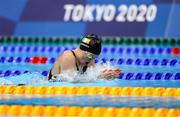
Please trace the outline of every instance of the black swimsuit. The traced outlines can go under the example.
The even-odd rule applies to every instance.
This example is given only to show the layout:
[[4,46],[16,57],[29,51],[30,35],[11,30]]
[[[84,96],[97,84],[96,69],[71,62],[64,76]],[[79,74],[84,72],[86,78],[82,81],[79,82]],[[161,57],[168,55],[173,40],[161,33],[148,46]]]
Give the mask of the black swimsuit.
[[[87,65],[84,66],[80,72],[80,70],[78,66],[78,61],[76,56],[74,52],[74,51],[71,50],[71,51],[75,58],[75,62],[77,71],[81,74],[85,73],[87,69]],[[52,70],[51,68],[48,78],[49,81],[51,79],[52,75],[51,70]]]
[[76,65],[77,71],[78,71],[82,74],[86,72],[87,68],[87,65],[84,66],[80,72],[80,70],[78,66],[77,60],[78,61],[76,56],[74,52],[74,51],[71,50],[71,52],[72,52],[74,56],[76,61]]

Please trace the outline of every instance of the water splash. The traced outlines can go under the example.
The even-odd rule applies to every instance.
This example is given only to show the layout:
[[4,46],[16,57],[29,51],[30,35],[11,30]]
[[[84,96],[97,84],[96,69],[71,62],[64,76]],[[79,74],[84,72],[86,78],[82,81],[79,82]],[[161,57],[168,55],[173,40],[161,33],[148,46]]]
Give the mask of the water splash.
[[[53,76],[56,77],[57,77],[53,82],[61,82],[78,83],[87,83],[103,81],[103,82],[108,80],[102,79],[104,78],[99,79],[98,77],[100,74],[101,70],[106,69],[114,69],[115,67],[109,62],[105,63],[99,63],[94,66],[95,67],[89,67],[86,72],[85,74],[80,74],[76,71],[72,71],[72,70],[65,71],[60,74]],[[46,84],[53,83],[51,82],[53,81],[49,81],[45,80],[45,77],[40,74],[42,73],[36,72],[31,72],[23,74],[17,76],[3,77],[0,78],[0,85],[17,85],[22,84],[27,85],[42,84]]]
[[9,80],[2,78],[0,78],[0,85],[13,85],[13,82]]
[[97,77],[100,76],[100,72],[105,69],[114,69],[115,67],[109,62],[105,63],[99,63],[92,67],[89,67],[86,72],[85,74],[80,74],[76,71],[72,70],[68,70],[63,72],[60,74],[55,75],[53,76],[51,81],[66,82],[90,82],[103,81],[106,79]]

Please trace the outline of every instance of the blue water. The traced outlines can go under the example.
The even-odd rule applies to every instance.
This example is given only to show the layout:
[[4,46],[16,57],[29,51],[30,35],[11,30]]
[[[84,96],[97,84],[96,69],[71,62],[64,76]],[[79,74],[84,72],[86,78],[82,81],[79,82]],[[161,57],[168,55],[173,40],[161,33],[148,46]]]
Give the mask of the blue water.
[[[122,96],[100,95],[54,95],[56,96],[46,95],[42,96],[38,95],[20,95],[2,94],[4,95],[0,95],[1,99],[0,100],[0,104],[11,105],[40,105],[67,106],[88,106],[97,107],[95,106],[102,107],[128,107],[157,108],[179,108],[180,106],[180,98],[178,97],[160,97],[156,96],[152,97],[151,96],[147,97],[139,96]],[[180,81],[180,80],[126,80],[116,79],[112,81],[99,81],[91,83],[81,83],[59,82],[52,82],[44,81],[44,76],[37,72],[33,72],[31,73],[26,73],[21,75],[10,77],[6,77],[5,79],[1,78],[0,77],[0,82],[6,82],[8,86],[9,85],[12,85],[25,84],[28,86],[109,86],[114,87],[112,86],[129,87],[175,87],[175,88],[179,87]]]
[[95,106],[102,107],[131,107],[154,108],[179,108],[180,106],[180,98],[176,97],[153,97],[131,96],[117,96],[91,95],[63,95],[49,96],[50,95],[43,96],[34,96],[30,98],[30,95],[22,96],[24,95],[18,95],[11,97],[11,95],[7,95],[1,95],[0,96],[2,99],[0,100],[0,104],[17,105],[44,105],[63,106],[86,106],[97,107]]
[[[164,50],[163,54],[158,54],[157,51],[158,48],[162,48],[164,46],[132,46],[134,45],[128,46],[122,45],[120,46],[116,45],[114,46],[110,45],[106,45],[102,48],[107,48],[108,52],[106,53],[102,52],[99,58],[100,61],[103,58],[109,60],[112,58],[116,60],[112,62],[117,67],[121,69],[121,72],[126,73],[130,73],[128,72],[135,73],[180,73],[180,61],[179,56],[173,56],[165,52],[166,48],[171,48],[171,46],[167,46],[163,48]],[[24,61],[25,57],[40,56],[45,56],[49,58],[53,57],[56,58],[65,48],[71,49],[79,46],[75,44],[73,45],[67,45],[67,44],[63,46],[62,45],[56,46],[52,46],[31,45],[33,46],[27,45],[23,45],[25,46],[19,45],[4,45],[0,46],[0,57],[5,56],[8,60],[8,57],[22,57]],[[0,62],[0,70],[3,71],[8,70],[13,71],[18,70],[22,72],[25,71],[29,71],[30,73],[17,76],[7,77],[3,77],[3,74],[0,74],[0,77],[5,79],[8,80],[12,81],[12,83],[17,84],[22,82],[26,82],[29,80],[31,80],[37,76],[32,76],[35,74],[39,74],[38,77],[40,77],[41,78],[45,76],[40,76],[42,71],[48,71],[52,68],[52,64],[48,62],[45,64],[39,65],[29,64],[25,62],[17,63],[15,61],[11,62],[7,62],[7,59],[4,63]],[[144,86],[142,87],[148,86],[159,87],[157,86],[168,87],[178,87],[179,80],[174,81],[168,80],[165,81],[161,80],[156,81],[152,80],[145,81],[145,80],[138,81],[134,80],[132,81],[117,79],[118,80],[98,83],[97,82],[93,83],[81,83],[77,84],[67,83],[46,83],[44,82],[40,84],[36,83],[32,84],[35,85],[76,85],[101,86],[105,85],[106,86]],[[119,58],[125,59],[126,61],[129,57],[130,58],[134,61],[138,58],[143,60],[143,61],[147,58],[153,60],[151,59],[156,59],[160,60],[165,59],[169,60],[176,59],[178,60],[177,64],[173,66],[170,66],[169,63],[166,65],[159,65],[162,63],[158,63],[160,64],[156,66],[150,64],[148,65],[143,65],[143,63],[140,65],[136,65],[134,64],[128,65],[124,62],[123,64],[117,64]],[[152,54],[148,53],[144,54],[140,51],[139,54],[135,54],[132,52],[129,54],[125,52],[129,47],[132,51],[135,48],[139,48],[141,51],[143,47],[148,49],[152,47],[156,49],[156,54]],[[124,52],[120,54],[118,52],[118,48],[123,48]],[[29,47],[30,47],[30,51],[28,53],[24,50]],[[115,52],[112,53],[111,50],[112,48],[116,48]],[[19,47],[23,48],[21,52],[19,52]],[[57,48],[61,48],[59,52],[56,52]],[[41,51],[42,48],[46,48],[44,52]],[[53,47],[53,51],[49,51],[50,47],[52,49]],[[6,46],[7,50],[5,51],[3,50]],[[38,51],[34,51],[34,48],[38,49],[36,50]],[[14,48],[13,52],[12,48]]]
[[[0,100],[0,104],[6,104],[13,105],[11,104],[26,105],[54,105],[59,106],[63,105],[76,106],[99,106],[108,107],[112,106],[117,107],[140,107],[169,108],[180,108],[180,99],[177,97],[143,97],[139,96],[137,97],[117,96],[89,95],[83,96],[85,95],[67,96],[62,95],[52,96],[47,96],[49,95],[39,97],[35,96],[28,98],[24,95],[19,97],[17,96],[5,94],[6,95],[0,95],[1,99]],[[127,46],[123,45],[119,46],[113,46],[111,45],[109,46],[106,45],[102,47],[108,48],[108,52],[104,52],[99,56],[99,60],[104,58],[109,60],[112,58],[117,59],[113,65],[121,69],[123,73],[149,73],[180,73],[180,56],[176,56],[168,54],[165,51],[161,54],[157,53],[157,48],[170,48],[173,46],[139,46]],[[34,65],[23,62],[19,63],[13,62],[7,62],[3,62],[5,63],[0,62],[0,70],[3,71],[9,70],[11,71],[18,70],[22,72],[25,71],[29,71],[28,73],[20,74],[22,75],[8,76],[4,77],[3,74],[0,74],[0,85],[4,84],[7,85],[13,85],[24,84],[28,86],[109,86],[114,87],[112,86],[127,87],[165,87],[165,88],[169,87],[180,88],[180,80],[129,80],[117,79],[110,81],[98,81],[86,83],[58,82],[49,82],[44,80],[45,76],[41,75],[41,71],[49,71],[53,64],[48,63],[40,65]],[[45,46],[36,45],[31,46],[31,50],[28,52],[24,51],[29,45],[2,45],[0,48],[0,57],[23,57],[23,58],[35,56],[45,56],[49,58],[53,57],[56,58],[63,50],[67,48],[71,49],[79,46],[75,45],[54,46],[54,51],[47,50],[52,47],[47,45]],[[164,66],[160,65],[155,66],[151,65],[137,65],[131,64],[133,65],[121,64],[117,64],[117,61],[119,58],[126,59],[130,58],[134,60],[138,58],[143,60],[147,58],[152,60],[153,59],[158,59],[160,60],[165,59],[170,60],[175,59],[179,60],[175,66],[170,66],[169,64]],[[156,48],[156,54],[151,54],[148,52],[145,54],[142,53],[136,54],[132,52],[128,54],[125,51],[128,47],[132,49],[139,47],[141,51],[143,47],[150,48]],[[118,48],[123,48],[125,52],[121,53],[118,53]],[[116,48],[116,51],[112,54],[110,50],[112,48]],[[17,51],[20,46],[24,48],[21,52]],[[7,52],[3,50],[4,46],[8,46]],[[39,50],[45,47],[46,49],[43,53]],[[40,49],[37,51],[33,51],[36,46]],[[57,47],[61,47],[60,51],[56,52]],[[15,50],[11,51],[14,46]]]
[[[35,72],[31,72],[33,73],[26,73],[21,75],[8,77],[4,78],[0,78],[0,82],[2,83],[3,82],[8,85],[12,85],[24,84],[32,86],[112,86],[129,87],[176,87],[174,88],[180,87],[180,80],[127,80],[117,79],[110,81],[99,81],[88,83],[81,83],[63,82],[49,82],[44,80],[45,77],[40,74],[41,73]],[[40,82],[37,82],[38,81]]]

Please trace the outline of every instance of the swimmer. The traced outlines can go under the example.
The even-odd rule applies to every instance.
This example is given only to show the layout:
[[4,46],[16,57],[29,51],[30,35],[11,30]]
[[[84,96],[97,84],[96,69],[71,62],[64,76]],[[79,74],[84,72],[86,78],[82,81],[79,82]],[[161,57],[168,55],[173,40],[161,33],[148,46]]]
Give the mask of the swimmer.
[[[73,50],[67,50],[62,53],[56,60],[51,69],[49,72],[48,77],[45,79],[49,80],[53,80],[54,77],[51,77],[59,74],[60,74],[64,71],[69,70],[76,70],[78,73],[83,74],[85,73],[88,67],[92,67],[96,65],[95,64],[94,60],[98,57],[101,52],[101,40],[97,35],[93,34],[85,36],[81,41],[80,46],[80,47]],[[112,80],[117,77],[120,73],[120,71],[117,67],[116,69],[102,69],[98,78],[103,78],[108,80]]]

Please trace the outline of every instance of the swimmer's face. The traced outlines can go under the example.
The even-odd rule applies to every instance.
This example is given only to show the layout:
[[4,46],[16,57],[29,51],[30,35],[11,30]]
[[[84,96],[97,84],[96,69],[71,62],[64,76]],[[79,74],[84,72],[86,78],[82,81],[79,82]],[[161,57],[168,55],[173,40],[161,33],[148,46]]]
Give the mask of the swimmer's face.
[[86,51],[85,53],[86,57],[87,60],[90,61],[91,61],[97,58],[99,56]]

